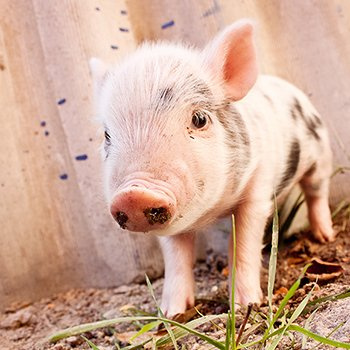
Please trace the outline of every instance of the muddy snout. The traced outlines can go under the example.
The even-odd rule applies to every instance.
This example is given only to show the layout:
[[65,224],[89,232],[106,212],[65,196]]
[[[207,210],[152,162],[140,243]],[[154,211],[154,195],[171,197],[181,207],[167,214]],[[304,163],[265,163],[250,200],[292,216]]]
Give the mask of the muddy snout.
[[131,231],[138,232],[146,232],[167,227],[171,222],[175,212],[176,203],[171,197],[164,193],[150,189],[137,187],[132,186],[116,193],[110,207],[111,214],[121,228]]

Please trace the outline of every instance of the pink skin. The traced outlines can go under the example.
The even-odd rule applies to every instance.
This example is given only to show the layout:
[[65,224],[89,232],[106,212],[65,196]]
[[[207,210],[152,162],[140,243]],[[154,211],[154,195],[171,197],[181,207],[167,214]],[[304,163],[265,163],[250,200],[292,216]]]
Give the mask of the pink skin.
[[335,237],[335,233],[332,226],[332,221],[331,214],[328,203],[328,198],[322,197],[308,197],[307,200],[308,211],[311,230],[314,235],[315,239],[322,243],[329,241],[334,241]]
[[159,241],[161,245],[164,257],[165,267],[165,277],[162,296],[161,308],[169,318],[181,312],[184,312],[186,309],[194,306],[194,286],[195,284],[193,275],[194,253],[195,249],[194,248],[195,236],[192,232],[178,235],[166,237],[160,237]]
[[164,228],[169,225],[175,216],[176,212],[176,198],[172,192],[167,187],[144,180],[138,176],[137,180],[132,180],[125,183],[118,189],[111,203],[110,208],[111,214],[123,229],[135,232],[146,232],[160,228]]
[[322,158],[317,165],[321,171],[308,173],[304,176],[300,182],[304,192],[308,209],[308,214],[311,230],[315,239],[322,243],[329,241],[333,241],[335,238],[335,233],[332,226],[332,221],[331,214],[328,202],[329,182],[329,178],[322,175],[324,171],[326,174],[331,172],[330,162],[326,163]]
[[[183,204],[189,201],[193,195],[193,182],[188,177],[189,172],[187,168],[174,160],[172,166],[165,166],[166,171],[160,172],[159,168],[156,173],[147,171],[132,171],[129,175],[125,176],[123,180],[115,190],[110,202],[110,213],[123,229],[134,232],[152,232],[156,231],[160,235],[167,232],[167,228],[182,214],[178,211],[183,207]],[[113,182],[110,187],[113,188]]]
[[[110,77],[106,73],[106,67],[97,60],[92,60],[91,65],[96,77],[95,92],[102,95],[99,113],[105,116],[104,124],[110,133],[109,147],[105,155],[106,190],[111,213],[122,228],[137,232],[150,232],[159,236],[165,264],[165,276],[161,308],[168,317],[172,317],[194,305],[194,281],[193,272],[195,232],[224,215],[234,211],[236,222],[237,259],[236,264],[236,292],[235,299],[238,304],[261,301],[260,275],[262,239],[266,222],[272,210],[271,196],[275,180],[270,173],[279,166],[259,163],[260,152],[264,151],[257,141],[251,139],[251,156],[236,163],[234,169],[229,168],[230,158],[238,156],[228,149],[225,139],[226,135],[215,115],[211,115],[211,123],[201,130],[194,128],[191,123],[194,102],[188,105],[183,100],[180,104],[176,99],[176,108],[168,101],[154,113],[153,104],[159,100],[160,91],[171,96],[171,87],[175,91],[181,78],[172,76],[171,70],[161,79],[168,62],[158,62],[160,68],[155,77],[166,84],[153,84],[139,72],[130,78],[134,71],[128,65],[138,64],[154,52],[152,48],[136,61],[129,58],[128,62],[118,73],[118,79],[113,79],[113,71]],[[200,53],[188,55],[184,50],[183,61],[188,62],[187,66],[180,67],[182,76],[189,76],[201,73],[199,80],[210,84],[215,101],[235,101],[237,106],[254,85],[257,78],[257,66],[250,22],[240,21],[230,26],[221,33]],[[307,202],[311,226],[316,238],[321,241],[333,240],[334,235],[328,201],[328,184],[331,162],[331,155],[315,166],[319,171],[307,174],[300,180]],[[243,162],[245,170],[237,181],[235,172]],[[184,95],[198,99],[198,95],[191,95],[197,86],[191,86]],[[229,245],[229,263],[232,267],[232,241]],[[250,136],[266,137],[255,130]],[[160,53],[169,48],[159,46]],[[151,83],[140,90],[145,81]],[[146,71],[152,71],[154,61]],[[193,63],[193,56],[200,60]],[[248,109],[247,128],[249,123],[249,113]],[[175,49],[174,56],[179,53]]]
[[[254,45],[251,39],[252,33],[252,26],[248,23],[238,23],[226,30],[209,46],[204,55],[207,62],[208,69],[212,71],[214,75],[219,76],[225,81],[226,94],[235,101],[243,98],[255,82],[257,75],[257,70]],[[246,304],[251,301],[260,301],[262,295],[260,287],[260,270],[261,242],[265,223],[269,214],[268,210],[263,211],[262,215],[252,227],[248,219],[250,215],[258,206],[251,200],[251,204],[243,205],[239,208],[238,221],[240,232],[237,238],[237,245],[241,251],[237,256],[237,299],[238,303]],[[194,283],[192,270],[193,250],[193,239],[189,239],[187,235],[168,238],[166,242],[166,246],[162,245],[165,263],[165,278],[162,305],[168,316],[173,316],[177,313],[183,312],[194,303],[193,288]],[[232,252],[229,248],[229,258],[232,264]],[[223,64],[222,57],[226,57]],[[265,207],[267,202],[262,202]],[[210,212],[205,214],[210,217]]]

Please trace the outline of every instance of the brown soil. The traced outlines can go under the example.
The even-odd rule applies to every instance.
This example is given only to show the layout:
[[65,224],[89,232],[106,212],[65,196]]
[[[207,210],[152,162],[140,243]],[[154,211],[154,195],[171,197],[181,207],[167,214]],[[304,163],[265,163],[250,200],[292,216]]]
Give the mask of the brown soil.
[[[67,327],[118,316],[123,316],[133,308],[151,312],[156,310],[146,284],[134,284],[113,289],[100,289],[74,290],[47,298],[31,304],[21,304],[13,305],[0,315],[0,338],[1,350],[42,350],[53,349],[57,350],[90,349],[81,337],[76,336],[60,341],[56,344],[49,344],[46,340],[49,334]],[[349,229],[345,224],[344,218],[340,218],[336,228],[338,235],[334,242],[322,245],[309,240],[307,234],[300,235],[280,245],[278,267],[274,298],[276,303],[281,300],[285,292],[294,282],[307,262],[316,257],[323,261],[340,264],[344,270],[339,277],[322,275],[322,278],[332,278],[327,280],[320,279],[314,293],[314,298],[342,292],[350,288],[350,248]],[[201,312],[205,314],[218,314],[228,311],[227,261],[226,257],[208,252],[207,260],[197,264],[195,269],[198,303],[202,304]],[[350,298],[339,301],[325,304],[318,312],[317,322],[311,323],[310,327],[313,331],[327,335],[342,321],[343,327],[331,336],[346,342],[350,342]],[[84,335],[98,346],[100,350],[107,350],[117,349],[114,344],[128,345],[122,341],[127,332],[138,329],[136,325],[120,324],[118,326],[90,332]],[[300,302],[310,289],[310,277],[302,280],[302,286],[296,293],[290,306]],[[187,349],[202,349],[201,342],[192,337],[187,339]],[[268,253],[264,254],[263,284],[266,293]],[[159,301],[163,280],[152,281],[156,296]],[[213,334],[219,338],[224,336],[210,325],[202,326],[201,330]],[[300,349],[301,338],[297,336],[295,344],[290,347],[284,344],[281,348]],[[238,326],[243,320],[243,311],[238,313]],[[332,273],[334,268],[325,266],[326,272]],[[310,342],[306,344],[305,349],[311,348],[314,344]],[[324,346],[317,349],[328,349]],[[220,325],[225,326],[223,320]],[[339,271],[339,266],[334,269]],[[262,309],[267,308],[263,304]]]

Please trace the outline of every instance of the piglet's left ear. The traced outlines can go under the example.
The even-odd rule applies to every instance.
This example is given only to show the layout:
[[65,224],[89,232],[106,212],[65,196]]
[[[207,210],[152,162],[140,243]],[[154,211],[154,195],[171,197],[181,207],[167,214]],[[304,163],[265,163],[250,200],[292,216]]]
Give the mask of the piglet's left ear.
[[205,68],[210,70],[215,75],[219,76],[223,81],[228,97],[234,100],[239,100],[243,98],[253,86],[257,78],[258,73],[255,49],[253,38],[253,23],[245,19],[234,23],[228,27],[214,38],[212,42],[207,45],[203,52],[204,62]]

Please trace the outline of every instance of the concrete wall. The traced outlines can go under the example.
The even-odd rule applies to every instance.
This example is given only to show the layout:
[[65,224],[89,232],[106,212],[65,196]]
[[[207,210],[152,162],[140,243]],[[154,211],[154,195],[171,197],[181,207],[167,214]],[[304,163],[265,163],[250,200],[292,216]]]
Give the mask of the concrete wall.
[[[307,92],[330,126],[336,164],[349,165],[350,96],[350,2],[346,0],[333,1],[323,0],[261,0],[257,1],[197,0],[108,0],[92,1],[70,0],[0,0],[0,308],[14,300],[31,300],[73,287],[96,286],[114,286],[142,279],[145,271],[152,277],[162,273],[162,260],[156,241],[147,237],[131,236],[119,231],[110,216],[103,200],[98,149],[102,136],[92,118],[91,83],[87,62],[90,56],[98,56],[110,62],[118,61],[144,40],[164,39],[180,40],[201,46],[220,29],[240,17],[255,18],[258,28],[257,38],[261,70],[287,78]],[[333,201],[349,196],[349,175],[342,175],[333,183],[332,194]],[[224,245],[224,238],[208,234],[202,250],[208,245],[218,248]]]

